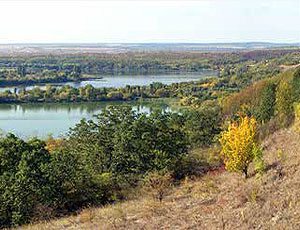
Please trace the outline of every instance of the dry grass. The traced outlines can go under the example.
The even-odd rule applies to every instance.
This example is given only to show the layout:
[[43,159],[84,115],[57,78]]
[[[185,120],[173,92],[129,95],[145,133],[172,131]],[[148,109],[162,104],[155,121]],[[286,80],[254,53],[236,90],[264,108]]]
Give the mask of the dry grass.
[[[138,199],[101,208],[84,210],[78,215],[28,226],[21,228],[26,230],[55,229],[211,229],[300,229],[300,144],[300,137],[291,129],[278,131],[266,139],[263,143],[265,158],[268,170],[259,178],[253,176],[246,180],[239,174],[226,172],[222,169],[214,171],[196,180],[185,180],[180,187],[174,188],[171,192],[162,202],[158,202],[149,197],[142,197]],[[285,155],[285,159],[282,163],[282,172],[283,176],[279,179],[277,167],[279,159],[278,150],[282,151]]]
[[280,69],[281,68],[285,71],[286,71],[297,68],[299,65],[300,67],[300,64],[297,64],[293,65],[280,65]]

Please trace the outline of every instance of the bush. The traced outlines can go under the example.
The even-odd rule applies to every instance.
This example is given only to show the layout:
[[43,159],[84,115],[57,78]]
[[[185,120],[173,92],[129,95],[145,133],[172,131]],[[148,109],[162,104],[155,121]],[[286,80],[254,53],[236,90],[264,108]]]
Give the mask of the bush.
[[255,152],[253,151],[257,148],[258,144],[256,140],[257,133],[256,132],[256,123],[255,119],[246,117],[241,120],[239,124],[235,123],[230,124],[228,130],[221,134],[220,143],[222,147],[222,151],[221,153],[224,159],[225,166],[227,170],[236,171],[242,171],[247,179],[248,175],[248,167],[255,157]]
[[294,127],[296,132],[300,133],[300,103],[297,103],[295,106],[295,123]]
[[51,204],[56,210],[60,210],[60,212],[68,212],[73,211],[81,207],[96,204],[104,204],[116,200],[119,194],[119,187],[117,182],[109,172],[96,171],[91,165],[86,163],[86,156],[77,154],[70,151],[70,147],[67,145],[59,149],[55,149],[51,154],[52,158],[50,163],[46,169],[52,189],[49,195],[52,202]]
[[48,195],[51,190],[48,179],[44,172],[44,166],[50,162],[50,155],[45,149],[45,142],[35,139],[26,142],[18,138],[11,134],[8,135],[8,136],[0,140],[0,201],[1,205],[0,210],[0,227],[7,226],[5,227],[20,225],[18,224],[28,223],[33,215],[36,206],[40,204],[47,204],[48,200]]
[[262,174],[265,170],[266,169],[265,164],[263,158],[263,153],[260,147],[255,144],[253,148],[254,162],[255,163],[254,168],[256,175],[258,175],[258,176]]
[[265,123],[260,124],[259,127],[259,140],[261,141],[265,139],[265,138],[279,130],[281,127],[281,125],[279,117],[275,116],[274,116],[271,120]]
[[160,203],[167,194],[171,187],[173,183],[173,179],[171,174],[170,173],[166,173],[155,171],[151,173],[150,173],[145,177],[144,182],[144,188],[147,192],[151,194],[153,198],[160,201]]
[[184,156],[180,162],[179,161],[174,172],[174,178],[179,180],[184,178],[187,177],[198,177],[203,175],[213,168],[217,168],[221,166],[220,152],[218,147],[210,147],[212,148],[202,149],[198,149],[192,150],[189,154]]
[[214,137],[220,133],[221,131],[222,120],[221,115],[221,111],[219,107],[208,107],[203,109],[195,110],[191,110],[183,112],[185,122],[184,129],[188,135],[189,141],[191,148],[203,147],[207,147],[211,145],[214,141]]

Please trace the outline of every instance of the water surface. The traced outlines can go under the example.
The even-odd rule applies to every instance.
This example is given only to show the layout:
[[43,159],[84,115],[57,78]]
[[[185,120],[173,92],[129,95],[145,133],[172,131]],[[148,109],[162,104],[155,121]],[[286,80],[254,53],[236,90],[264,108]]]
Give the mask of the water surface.
[[[11,132],[22,138],[26,138],[34,136],[41,138],[45,138],[49,135],[53,135],[55,137],[66,134],[70,127],[72,127],[83,118],[92,119],[94,114],[100,113],[103,109],[109,105],[123,105],[127,104],[133,106],[133,108],[140,112],[148,112],[157,107],[161,109],[171,110],[168,106],[164,105],[163,107],[156,105],[158,104],[140,103],[116,102],[101,102],[99,103],[80,103],[58,104],[30,104],[14,105],[0,104],[0,129],[4,134]],[[198,80],[208,76],[213,76],[215,73],[211,71],[205,71],[195,74],[180,74],[150,75],[128,76],[107,76],[102,79],[85,81],[78,83],[71,82],[62,84],[59,85],[67,84],[76,87],[82,87],[90,84],[96,87],[124,87],[127,85],[148,85],[154,82],[160,82],[165,84],[169,84],[177,82],[185,82]],[[5,88],[0,88],[0,92],[8,89],[13,91],[15,87],[9,87]],[[27,89],[31,89],[37,86],[28,86]],[[17,91],[21,89],[21,87],[17,87]]]
[[136,102],[100,102],[98,103],[81,103],[59,104],[23,104],[19,105],[11,104],[0,104],[0,129],[2,133],[6,134],[10,132],[22,138],[28,138],[34,136],[41,138],[45,138],[50,135],[57,137],[66,134],[70,127],[74,127],[82,118],[93,119],[93,115],[100,113],[105,108],[110,105],[120,106],[129,105],[133,107],[133,109],[139,112],[144,112],[149,113],[154,109],[158,109],[166,111],[172,111],[166,104],[158,103],[160,104]]
[[[121,75],[105,76],[101,79],[90,80],[79,82],[73,82],[53,84],[52,85],[60,86],[65,85],[69,85],[76,88],[83,87],[90,84],[97,88],[102,87],[113,87],[117,88],[124,87],[127,85],[141,85],[139,86],[149,85],[154,82],[160,82],[164,84],[169,84],[183,82],[194,81],[199,80],[205,77],[212,76],[216,76],[216,72],[208,70],[204,70],[196,73],[176,74],[152,75],[134,75],[136,76],[128,75]],[[7,90],[13,91],[15,87],[18,91],[22,88],[27,88],[25,89],[30,90],[38,86],[42,89],[46,88],[44,83],[40,85],[35,85],[24,87],[25,86],[11,87],[0,87],[0,92]]]

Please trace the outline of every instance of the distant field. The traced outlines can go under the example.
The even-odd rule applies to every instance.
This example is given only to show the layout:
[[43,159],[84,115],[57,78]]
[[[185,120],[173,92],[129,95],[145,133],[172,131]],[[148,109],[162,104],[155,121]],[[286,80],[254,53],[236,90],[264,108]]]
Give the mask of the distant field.
[[135,51],[170,51],[181,52],[192,51],[215,52],[226,52],[246,50],[255,50],[275,48],[300,48],[300,43],[275,43],[253,42],[249,42],[247,43],[131,43],[117,44],[113,43],[85,44],[38,44],[0,44],[0,54],[48,54],[46,53],[55,54],[65,54],[88,53],[121,53]]

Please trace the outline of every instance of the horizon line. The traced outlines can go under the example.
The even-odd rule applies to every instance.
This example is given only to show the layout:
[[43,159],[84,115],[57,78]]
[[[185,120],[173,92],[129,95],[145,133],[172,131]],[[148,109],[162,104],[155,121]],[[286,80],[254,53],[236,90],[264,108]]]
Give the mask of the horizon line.
[[0,45],[11,45],[30,44],[78,44],[235,44],[240,43],[244,44],[251,43],[255,43],[274,44],[299,44],[300,46],[300,41],[290,42],[285,42],[275,41],[277,42],[269,41],[243,41],[217,42],[180,42],[170,41],[168,42],[20,42],[4,43],[0,42]]

